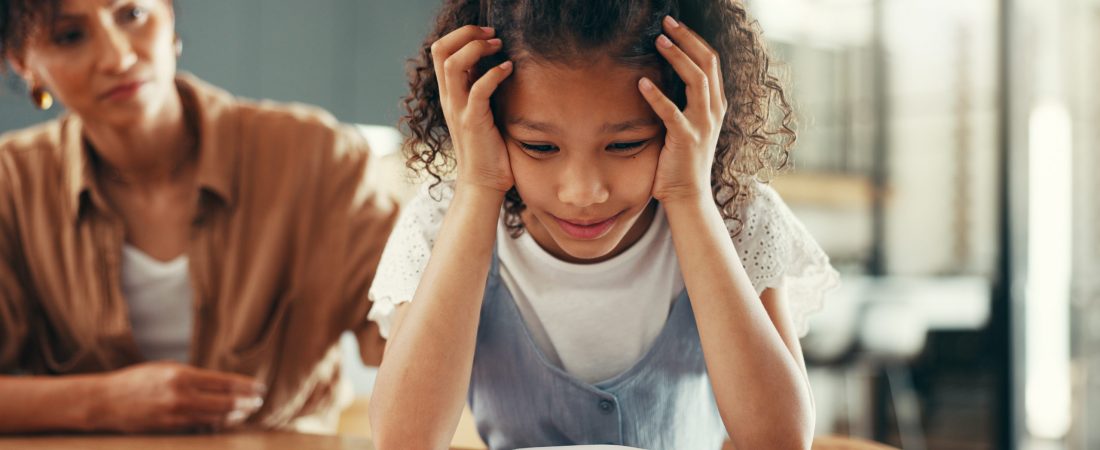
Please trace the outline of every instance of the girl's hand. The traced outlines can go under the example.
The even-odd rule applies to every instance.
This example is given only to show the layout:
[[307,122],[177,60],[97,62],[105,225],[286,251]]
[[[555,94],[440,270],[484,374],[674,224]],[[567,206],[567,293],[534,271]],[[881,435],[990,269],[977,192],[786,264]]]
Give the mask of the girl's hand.
[[663,26],[666,34],[659,36],[656,47],[686,84],[687,107],[682,111],[646,77],[639,80],[639,90],[665,125],[667,131],[664,146],[660,155],[653,188],[653,197],[664,203],[683,201],[697,202],[703,199],[711,199],[711,171],[717,143],[727,108],[719,56],[702,38],[670,17],[666,17]]
[[457,163],[457,182],[459,186],[464,185],[484,187],[503,193],[509,190],[514,183],[505,144],[495,123],[490,107],[490,97],[499,85],[513,72],[512,62],[507,61],[491,69],[478,79],[474,79],[475,66],[481,58],[498,52],[502,47],[501,39],[493,38],[495,30],[468,25],[449,33],[431,45],[431,52],[444,116],[449,129]]

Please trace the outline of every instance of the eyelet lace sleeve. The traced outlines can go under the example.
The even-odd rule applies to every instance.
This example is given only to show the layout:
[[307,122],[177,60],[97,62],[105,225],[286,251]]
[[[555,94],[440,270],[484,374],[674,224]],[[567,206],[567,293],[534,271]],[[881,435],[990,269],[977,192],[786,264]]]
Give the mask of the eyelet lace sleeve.
[[417,194],[405,207],[383,251],[375,278],[369,293],[373,305],[367,318],[378,323],[381,335],[388,339],[393,312],[397,305],[411,301],[427,264],[437,235],[441,227],[444,216],[454,194],[452,185],[445,183],[432,190],[427,183],[420,188]]
[[[794,215],[773,188],[763,183],[756,183],[752,200],[742,208],[740,233],[733,237],[735,245],[745,268],[758,295],[768,288],[785,287],[790,311],[800,337],[808,333],[808,316],[822,308],[825,294],[839,285],[839,275],[829,262],[829,258],[803,225]],[[737,223],[728,220],[727,225],[733,233]]]

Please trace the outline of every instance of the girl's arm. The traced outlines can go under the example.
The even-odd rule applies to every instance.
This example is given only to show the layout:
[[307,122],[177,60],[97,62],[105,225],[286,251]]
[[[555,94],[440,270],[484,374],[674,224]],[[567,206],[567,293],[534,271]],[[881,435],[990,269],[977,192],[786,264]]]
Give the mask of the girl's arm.
[[685,82],[687,104],[683,112],[647,79],[640,80],[638,88],[668,129],[655,177],[653,194],[665,207],[686,286],[692,302],[709,376],[726,429],[736,448],[809,449],[813,434],[814,414],[810,390],[797,346],[786,344],[796,342],[780,295],[774,291],[759,298],[739,258],[721,214],[713,199],[710,178],[717,143],[727,108],[718,55],[702,38],[669,17],[663,27],[668,36],[662,35],[657,39],[657,48]]
[[432,46],[433,63],[458,165],[458,174],[454,195],[431,253],[430,259],[411,302],[398,307],[370,406],[370,416],[375,446],[382,450],[394,448],[447,448],[457,427],[470,381],[482,300],[491,260],[497,222],[505,194],[513,184],[505,146],[489,110],[489,98],[493,91],[511,72],[511,64],[507,62],[491,70],[470,86],[468,74],[478,60],[499,50],[501,45],[490,30],[467,25],[443,37]]
[[781,290],[769,289],[758,297],[729,237],[729,233],[719,211],[709,197],[696,202],[665,203],[674,242],[697,322],[709,376],[729,435],[736,448],[809,448],[813,436],[814,414],[812,398],[802,359],[801,350]]
[[456,185],[455,196],[446,215],[431,256],[412,302],[399,305],[396,309],[389,340],[376,383],[370,407],[371,424],[377,448],[447,448],[459,421],[470,379],[482,300],[490,263],[497,221],[504,193]]

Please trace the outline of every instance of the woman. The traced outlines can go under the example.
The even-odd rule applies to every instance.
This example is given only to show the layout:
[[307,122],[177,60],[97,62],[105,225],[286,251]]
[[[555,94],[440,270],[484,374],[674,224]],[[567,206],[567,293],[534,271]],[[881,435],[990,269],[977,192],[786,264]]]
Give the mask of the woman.
[[45,109],[54,97],[70,111],[58,120],[0,138],[0,375],[0,433],[58,430],[177,431],[244,426],[319,430],[334,428],[340,398],[338,336],[347,329],[358,332],[364,362],[378,364],[383,343],[367,320],[367,295],[382,247],[397,215],[394,203],[363,179],[369,155],[362,137],[321,111],[303,107],[243,102],[190,76],[175,74],[180,45],[174,31],[174,12],[171,0],[0,0],[0,44],[10,65],[28,84],[33,103]]

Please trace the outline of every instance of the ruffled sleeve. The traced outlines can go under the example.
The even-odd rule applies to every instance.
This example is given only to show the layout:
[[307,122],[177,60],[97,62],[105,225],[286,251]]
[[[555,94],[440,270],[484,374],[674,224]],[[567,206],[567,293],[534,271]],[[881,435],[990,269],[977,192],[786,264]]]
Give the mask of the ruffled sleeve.
[[[752,200],[743,207],[739,232],[732,239],[758,295],[768,288],[785,287],[790,313],[800,337],[808,333],[808,317],[822,308],[825,294],[839,285],[839,275],[831,265],[826,254],[773,188],[763,183],[754,183]],[[738,224],[734,221],[726,221],[732,234],[738,231]]]
[[393,314],[397,305],[411,301],[427,264],[446,211],[454,195],[453,185],[445,183],[433,189],[426,184],[420,188],[417,194],[404,209],[383,251],[376,276],[368,294],[373,304],[367,319],[378,323],[381,336],[388,339]]

